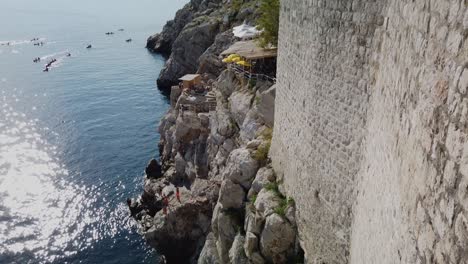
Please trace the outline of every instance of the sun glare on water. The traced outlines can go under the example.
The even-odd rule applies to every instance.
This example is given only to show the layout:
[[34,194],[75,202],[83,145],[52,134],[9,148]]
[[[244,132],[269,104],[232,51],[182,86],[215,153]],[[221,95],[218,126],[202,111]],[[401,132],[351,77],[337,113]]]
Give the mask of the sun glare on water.
[[[58,258],[75,254],[79,250],[89,247],[92,243],[106,235],[118,232],[114,221],[102,221],[103,218],[114,218],[120,212],[113,212],[114,216],[106,217],[104,210],[90,210],[96,202],[99,193],[97,187],[83,187],[65,180],[71,175],[57,157],[57,149],[44,140],[40,133],[36,120],[29,120],[25,114],[18,113],[10,106],[3,90],[0,101],[0,255],[12,256],[27,253],[45,262],[51,262]],[[77,239],[86,235],[87,239]],[[42,131],[49,131],[44,127]]]

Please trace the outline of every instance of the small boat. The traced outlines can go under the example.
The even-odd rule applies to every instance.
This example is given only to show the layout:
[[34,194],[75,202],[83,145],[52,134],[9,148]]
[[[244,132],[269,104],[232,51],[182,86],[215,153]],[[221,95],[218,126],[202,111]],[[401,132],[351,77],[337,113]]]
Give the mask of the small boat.
[[86,48],[88,49],[92,48],[92,45],[88,45]]
[[125,41],[127,42],[131,42],[133,40],[130,38]]
[[124,31],[124,29],[122,28],[120,29],[117,30],[119,31]]

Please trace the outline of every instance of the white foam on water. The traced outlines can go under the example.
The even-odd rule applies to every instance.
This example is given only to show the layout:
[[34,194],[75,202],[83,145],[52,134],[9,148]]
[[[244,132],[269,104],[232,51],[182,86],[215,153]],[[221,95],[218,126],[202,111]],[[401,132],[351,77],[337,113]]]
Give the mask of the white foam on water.
[[64,50],[64,51],[57,52],[41,56],[40,59],[43,60],[48,60],[46,59],[57,57],[55,56],[66,55],[68,52],[68,50]]
[[27,44],[38,42],[42,42],[46,41],[46,38],[40,37],[42,38],[37,38],[39,39],[35,41],[27,40],[12,40],[0,41],[0,45],[9,46],[15,46]]
[[10,52],[14,54],[18,54],[21,53],[17,50],[14,49]]
[[2,83],[3,82],[6,82],[8,80],[5,78],[1,78]]

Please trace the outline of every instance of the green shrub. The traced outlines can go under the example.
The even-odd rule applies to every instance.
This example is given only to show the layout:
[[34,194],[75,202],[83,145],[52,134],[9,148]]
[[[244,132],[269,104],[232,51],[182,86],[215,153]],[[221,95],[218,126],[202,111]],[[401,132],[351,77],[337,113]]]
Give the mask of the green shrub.
[[281,197],[282,197],[284,196],[280,193],[278,185],[276,182],[271,182],[267,184],[264,187],[266,190],[274,192],[275,194]]
[[293,206],[294,205],[294,201],[292,198],[288,197],[287,198],[281,195],[280,197],[281,197],[280,205],[276,208],[275,208],[274,212],[281,216],[285,216],[286,210],[289,206]]
[[261,2],[259,10],[261,14],[257,21],[257,28],[263,32],[260,34],[259,43],[260,46],[265,47],[269,45],[277,46],[278,42],[279,19],[280,9],[280,0],[261,0]]

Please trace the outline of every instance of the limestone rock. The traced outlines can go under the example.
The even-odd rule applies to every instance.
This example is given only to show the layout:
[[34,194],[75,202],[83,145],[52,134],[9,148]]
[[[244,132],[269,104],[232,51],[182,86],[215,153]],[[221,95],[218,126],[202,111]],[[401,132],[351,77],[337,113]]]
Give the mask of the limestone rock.
[[295,238],[295,232],[291,225],[280,216],[277,214],[272,214],[266,218],[265,226],[262,232],[260,239],[260,246],[262,254],[269,261],[275,263],[286,263],[288,251],[292,250],[294,244]]
[[253,150],[258,148],[262,142],[261,140],[255,139],[256,140],[252,140],[247,143],[246,148],[249,149]]
[[248,258],[251,258],[252,254],[257,251],[258,251],[259,247],[259,244],[258,237],[254,234],[250,232],[246,232],[246,234],[244,248],[245,253]]
[[244,251],[244,249],[245,237],[240,234],[237,234],[232,245],[230,250],[229,251],[229,257],[230,263],[243,264],[247,264],[249,263]]
[[219,22],[214,18],[197,25],[191,25],[192,23],[184,28],[177,37],[172,46],[172,52],[157,80],[157,83],[160,88],[169,88],[171,85],[176,84],[178,79],[185,74],[196,72],[198,67],[198,59],[213,42],[219,30]]
[[258,102],[257,106],[259,114],[263,119],[266,125],[270,127],[272,127],[274,123],[274,117],[275,101],[276,85],[273,85],[267,90],[263,92],[258,95]]
[[288,206],[285,211],[285,215],[286,219],[293,225],[296,225],[295,212],[295,207],[293,206]]
[[242,124],[240,128],[240,139],[242,143],[246,143],[256,138],[258,134],[262,129],[264,127],[263,122],[259,116],[257,111],[256,108],[253,108],[248,111]]
[[183,195],[182,203],[173,202],[172,201],[166,217],[161,210],[154,216],[152,227],[144,232],[145,237],[149,244],[165,255],[169,263],[183,262],[190,258],[196,251],[198,242],[203,241],[208,233],[210,224],[211,214],[211,206],[209,200],[205,198],[194,198],[190,199],[187,196]]
[[177,174],[184,174],[186,165],[186,162],[180,153],[177,153],[176,157],[175,155],[175,167]]
[[197,263],[200,264],[219,264],[222,262],[220,262],[216,247],[216,241],[214,236],[213,233],[209,233],[207,237],[203,248],[201,252]]
[[223,209],[234,208],[241,208],[243,204],[245,193],[242,187],[238,184],[233,183],[231,180],[228,179],[223,181],[221,186],[219,198],[218,202],[221,204]]
[[467,218],[462,214],[464,213],[459,213],[455,221],[455,234],[457,238],[458,242],[458,243],[461,247],[466,248],[468,245],[468,222]]
[[226,49],[236,41],[232,33],[232,30],[228,30],[224,32],[217,35],[215,39],[213,44],[200,56],[199,60],[199,64],[198,73],[208,73],[211,77],[216,78],[221,72],[226,67],[219,57],[219,54]]
[[200,133],[203,128],[201,121],[195,113],[191,112],[186,112],[183,116],[179,116],[176,121],[176,126],[174,135],[177,140],[182,142],[187,143],[199,137]]
[[254,94],[247,90],[248,91],[244,90],[240,91],[236,91],[229,97],[230,107],[230,111],[235,121],[237,122],[238,126],[241,126],[243,123],[248,111],[250,110],[252,101],[253,100]]
[[233,151],[230,153],[223,175],[223,177],[241,185],[246,189],[250,188],[253,179],[256,173],[259,166],[257,161],[251,157],[249,150],[242,148]]
[[208,0],[202,1],[196,0],[192,0],[182,8],[176,12],[174,19],[167,22],[164,26],[162,32],[151,36],[148,38],[146,46],[149,50],[160,53],[167,56],[171,53],[173,44],[179,35],[188,24],[198,17],[203,16],[209,15],[212,10],[218,6],[218,4],[222,2],[221,0]]
[[252,197],[252,195],[257,195],[260,191],[266,184],[274,182],[276,179],[273,169],[272,169],[268,167],[263,167],[258,170],[258,171],[252,184],[251,189],[250,187],[248,198]]
[[220,111],[216,111],[215,115],[217,115],[215,117],[211,119],[212,126],[211,129],[211,134],[218,134],[224,137],[228,138],[234,135],[234,134],[237,130],[237,128],[235,125],[234,121],[231,117],[229,112],[221,110]]
[[255,204],[256,211],[265,217],[266,217],[273,213],[275,209],[275,208],[279,207],[281,200],[274,192],[264,189],[262,189],[258,194],[256,199]]
[[229,263],[229,250],[231,247],[240,225],[239,224],[239,220],[235,218],[232,214],[220,209],[217,219],[218,235],[216,245],[217,245],[218,253],[222,263]]
[[240,86],[240,82],[238,78],[236,76],[234,72],[227,70],[226,70],[222,72],[218,78],[216,85],[217,88],[220,92],[222,96],[226,99],[233,93],[236,88]]
[[248,232],[252,233],[256,235],[260,235],[265,219],[260,213],[255,210],[255,208],[251,208],[250,206],[246,208],[245,228],[246,232]]

